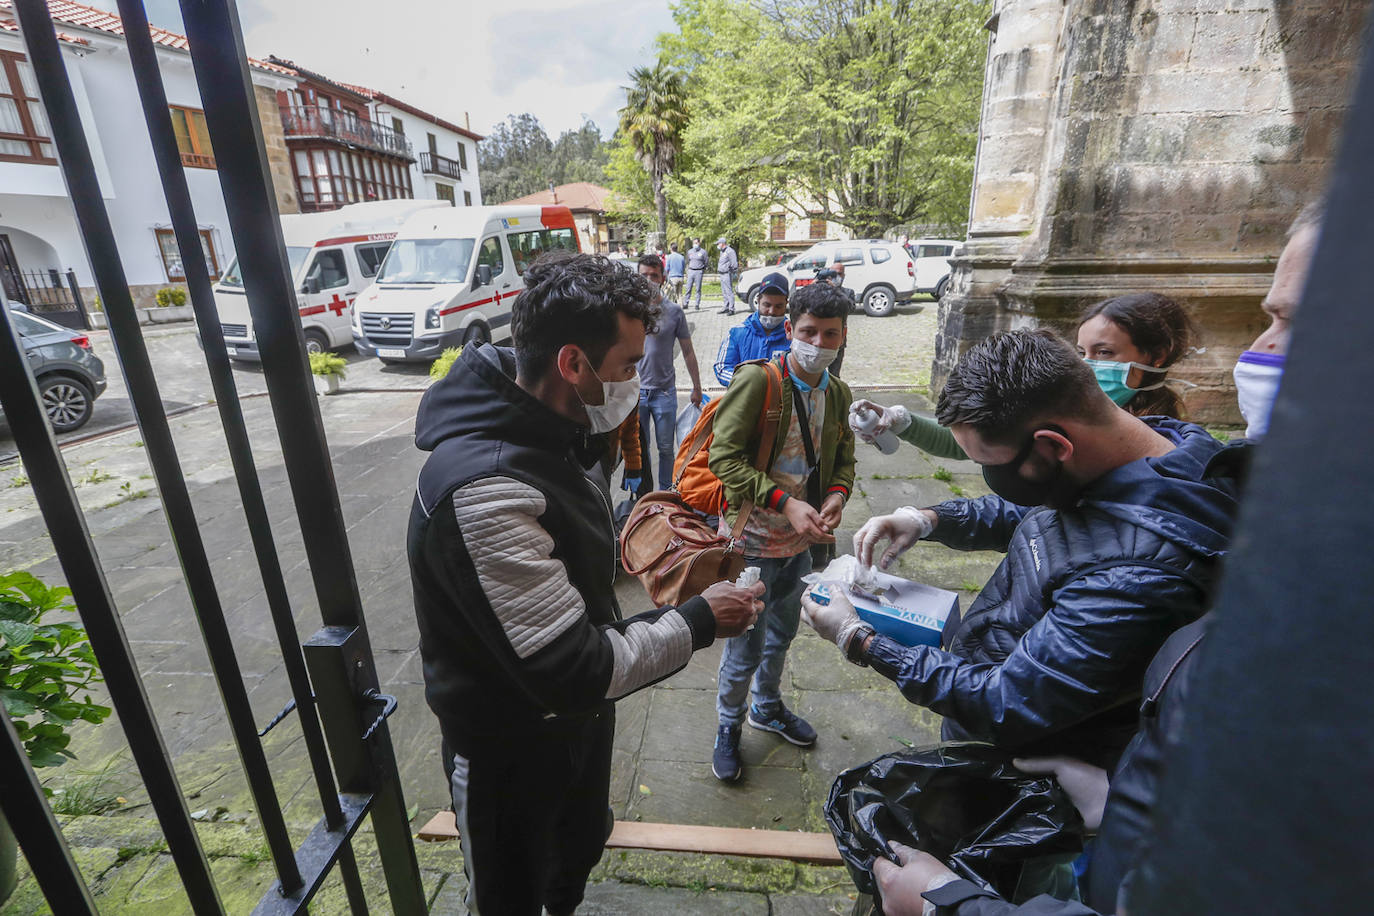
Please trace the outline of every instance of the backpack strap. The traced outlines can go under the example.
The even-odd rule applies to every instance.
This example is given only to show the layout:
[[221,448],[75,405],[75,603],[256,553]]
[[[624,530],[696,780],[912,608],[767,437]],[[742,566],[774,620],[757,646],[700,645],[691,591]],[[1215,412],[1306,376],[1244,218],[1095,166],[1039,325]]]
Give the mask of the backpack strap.
[[[767,385],[763,411],[760,420],[760,439],[754,463],[755,470],[766,473],[769,468],[782,413],[782,373],[777,361],[770,359],[760,361],[767,374]],[[741,504],[739,516],[731,531],[729,549],[741,538],[748,520],[756,506],[754,500],[748,499]]]

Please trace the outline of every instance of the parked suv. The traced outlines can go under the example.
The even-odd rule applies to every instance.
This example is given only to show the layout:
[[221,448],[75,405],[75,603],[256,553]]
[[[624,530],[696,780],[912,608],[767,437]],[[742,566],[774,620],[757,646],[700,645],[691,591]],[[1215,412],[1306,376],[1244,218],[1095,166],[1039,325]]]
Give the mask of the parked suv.
[[63,327],[31,314],[11,311],[10,318],[23,343],[46,412],[55,433],[66,433],[78,429],[90,419],[95,398],[106,390],[103,362],[92,352],[89,338],[86,334]]
[[835,267],[838,263],[845,265],[845,287],[853,291],[865,313],[876,318],[891,314],[898,303],[908,301],[916,291],[915,266],[907,250],[894,242],[870,239],[820,242],[805,251],[787,266],[793,290],[813,282],[818,269]]
[[950,257],[960,242],[945,239],[921,238],[909,241],[908,247],[914,262],[917,292],[932,294],[937,300],[942,298],[948,286],[951,273]]

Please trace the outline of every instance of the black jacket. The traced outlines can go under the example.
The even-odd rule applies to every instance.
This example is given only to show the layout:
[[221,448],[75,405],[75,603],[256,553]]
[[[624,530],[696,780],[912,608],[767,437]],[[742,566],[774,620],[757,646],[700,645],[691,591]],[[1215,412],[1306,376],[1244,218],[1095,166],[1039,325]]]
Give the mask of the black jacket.
[[962,549],[1001,549],[1008,554],[960,622],[945,637],[945,649],[907,648],[880,636],[871,644],[869,659],[876,669],[894,679],[908,698],[945,716],[946,738],[987,740],[1028,755],[1065,753],[1111,770],[1137,726],[1137,701],[1146,666],[1170,634],[1203,614],[1219,559],[1226,550],[1237,505],[1235,479],[1207,477],[1207,463],[1223,446],[1199,426],[1156,416],[1147,422],[1179,446],[1163,456],[1139,460],[1114,470],[1087,487],[1077,508],[1066,511],[1015,506],[995,496],[945,502],[935,508],[941,519],[931,539]]
[[714,617],[701,598],[622,620],[614,593],[615,549],[609,502],[585,473],[605,451],[605,440],[548,408],[515,384],[513,351],[489,346],[467,348],[447,376],[426,392],[417,415],[416,446],[432,452],[420,473],[409,526],[408,551],[428,701],[452,750],[468,756],[483,736],[514,735],[545,719],[591,713],[604,704],[683,668],[693,651],[714,641]]

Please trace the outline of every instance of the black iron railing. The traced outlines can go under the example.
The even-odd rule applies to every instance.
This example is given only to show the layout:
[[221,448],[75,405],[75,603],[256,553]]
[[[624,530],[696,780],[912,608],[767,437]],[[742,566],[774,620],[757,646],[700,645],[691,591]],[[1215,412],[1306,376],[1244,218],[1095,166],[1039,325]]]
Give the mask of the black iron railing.
[[[190,258],[184,268],[240,496],[293,699],[264,729],[257,728],[196,515],[147,353],[81,120],[45,0],[14,0],[24,41],[53,131],[52,135],[190,598],[278,880],[256,908],[258,913],[302,913],[337,863],[354,914],[368,908],[350,841],[365,817],[371,815],[391,907],[398,914],[424,913],[425,901],[386,719],[396,702],[380,694],[340,505],[296,311],[259,305],[295,301],[237,13],[231,0],[186,0],[181,9],[275,416],[284,460],[302,533],[325,628],[301,645],[203,260]],[[217,914],[225,911],[123,630],[117,607],[48,425],[19,339],[0,302],[0,400],[103,675],[194,913]],[[90,896],[6,716],[0,712],[0,802],[53,909],[66,914],[95,912]],[[199,232],[141,0],[118,0],[131,62],[177,242],[183,251],[199,248]],[[321,819],[299,848],[292,843],[262,746],[262,736],[293,712],[298,717],[321,803]]]
[[422,152],[419,157],[421,171],[426,174],[432,174],[459,180],[461,179],[460,166],[459,162],[433,152]]
[[287,138],[314,138],[329,139],[414,161],[411,144],[402,133],[347,111],[341,111],[322,106],[284,106],[280,109],[284,133]]

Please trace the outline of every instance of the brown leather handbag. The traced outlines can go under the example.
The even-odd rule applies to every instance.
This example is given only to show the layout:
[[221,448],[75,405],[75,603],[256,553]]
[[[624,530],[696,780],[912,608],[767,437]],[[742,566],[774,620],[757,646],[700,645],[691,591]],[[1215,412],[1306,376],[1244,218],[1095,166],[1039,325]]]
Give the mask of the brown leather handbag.
[[[684,462],[679,455],[680,472],[671,489],[649,492],[637,502],[620,536],[623,569],[640,580],[656,606],[678,606],[716,582],[736,580],[745,567],[740,538],[755,505],[752,500],[744,502],[728,537],[719,534],[700,514],[692,509],[678,492],[678,485],[693,456],[710,440],[709,430],[694,429],[695,443]],[[781,414],[781,376],[769,367],[769,382],[763,411],[759,444],[754,466],[766,473]]]

